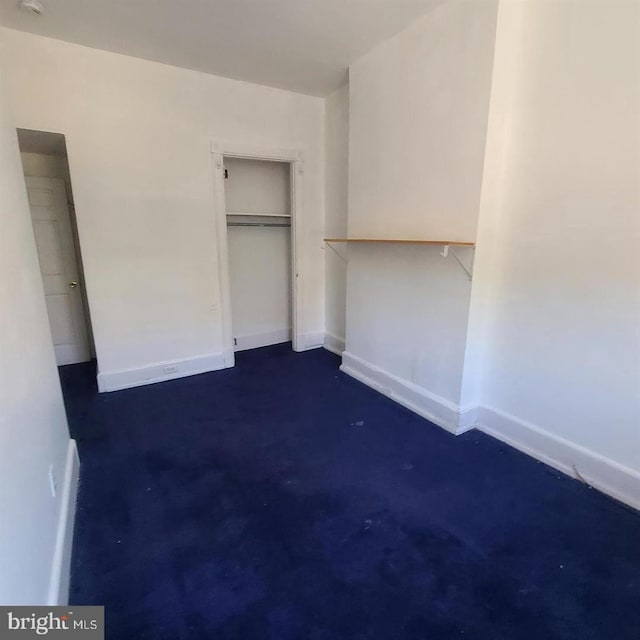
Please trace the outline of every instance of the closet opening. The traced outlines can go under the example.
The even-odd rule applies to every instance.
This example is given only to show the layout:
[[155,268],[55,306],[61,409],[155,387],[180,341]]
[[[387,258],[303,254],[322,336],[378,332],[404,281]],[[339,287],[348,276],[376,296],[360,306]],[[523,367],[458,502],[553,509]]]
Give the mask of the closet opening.
[[290,342],[294,350],[299,350],[296,317],[299,272],[296,267],[296,230],[298,209],[295,205],[299,195],[299,180],[302,173],[296,154],[286,157],[271,156],[265,157],[247,156],[227,152],[215,154],[216,176],[216,198],[222,322],[226,366],[234,366],[235,352]]

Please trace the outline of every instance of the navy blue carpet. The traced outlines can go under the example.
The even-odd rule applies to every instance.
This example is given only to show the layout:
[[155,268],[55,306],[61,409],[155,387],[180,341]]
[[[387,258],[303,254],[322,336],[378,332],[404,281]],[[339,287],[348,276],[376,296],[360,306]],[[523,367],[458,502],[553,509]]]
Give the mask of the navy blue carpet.
[[323,350],[295,354],[288,344],[237,354],[237,368],[110,394],[96,394],[94,365],[74,365],[60,370],[73,437],[78,441],[82,463],[72,571],[71,603],[106,605],[107,639],[144,639],[299,640],[575,639],[638,640],[640,636],[640,514],[478,432],[454,437],[339,372],[339,359]]

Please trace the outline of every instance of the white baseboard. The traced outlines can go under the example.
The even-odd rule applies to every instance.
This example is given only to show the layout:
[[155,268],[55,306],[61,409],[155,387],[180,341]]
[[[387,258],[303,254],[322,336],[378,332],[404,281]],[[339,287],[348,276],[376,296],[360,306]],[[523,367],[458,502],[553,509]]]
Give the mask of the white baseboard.
[[401,379],[350,353],[345,350],[341,370],[393,400],[450,432],[457,435],[476,428],[576,479],[582,479],[596,489],[640,511],[640,473],[617,463],[601,455],[500,410],[483,406],[469,406],[458,408],[454,403],[436,395],[406,380]]
[[596,489],[636,509],[640,509],[640,474],[605,457],[544,430],[537,426],[494,408],[478,407],[477,428],[482,431],[574,478],[579,479],[575,469],[585,481]]
[[324,348],[341,357],[345,349],[345,339],[343,338],[327,332],[324,337],[324,342],[323,344]]
[[236,352],[287,342],[291,340],[292,333],[290,329],[284,329],[275,331],[236,337],[236,344],[234,348]]
[[397,377],[354,355],[345,350],[342,355],[343,359],[341,370],[356,379],[453,434],[457,435],[474,427],[466,425],[462,428],[459,424],[459,409],[456,404],[444,398],[431,393],[415,384]]
[[461,434],[474,429],[477,425],[478,413],[478,407],[474,405],[472,406],[459,407],[457,436]]
[[233,358],[223,353],[214,353],[180,360],[156,363],[139,368],[100,372],[97,376],[98,391],[103,392],[115,391],[169,380],[218,370],[234,366]]
[[72,547],[80,464],[75,440],[69,439],[62,488],[60,510],[47,600],[47,604],[51,606],[68,604]]

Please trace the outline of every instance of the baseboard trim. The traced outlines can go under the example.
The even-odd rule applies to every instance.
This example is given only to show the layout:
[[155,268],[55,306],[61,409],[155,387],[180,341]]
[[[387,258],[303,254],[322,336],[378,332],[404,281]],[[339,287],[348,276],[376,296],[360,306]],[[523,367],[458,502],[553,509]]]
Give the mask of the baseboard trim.
[[70,439],[68,444],[62,489],[60,511],[57,529],[47,601],[47,606],[68,605],[72,548],[80,465],[75,439]]
[[575,479],[580,479],[575,472],[576,468],[581,478],[594,488],[640,511],[640,474],[601,455],[555,435],[533,424],[497,409],[482,406],[478,407],[477,426],[479,430],[568,475]]
[[461,428],[459,424],[459,409],[455,403],[430,392],[410,382],[397,377],[354,355],[345,350],[342,355],[343,363],[340,370],[370,387],[389,398],[451,433],[456,436],[474,426]]
[[345,339],[337,336],[331,333],[327,332],[324,337],[324,341],[323,345],[325,349],[341,357],[345,349]]
[[213,353],[179,360],[156,363],[138,368],[99,372],[97,376],[98,392],[110,392],[199,374],[218,370],[234,366],[234,360],[223,353]]
[[477,425],[478,415],[478,407],[475,405],[471,405],[459,408],[457,436],[474,429]]
[[533,424],[494,408],[483,406],[467,406],[458,408],[455,404],[408,381],[399,378],[344,350],[341,370],[361,382],[453,434],[459,435],[475,428],[505,443],[577,480],[582,479],[594,488],[640,511],[640,473],[581,446],[553,434]]
[[236,344],[234,348],[236,352],[282,343],[291,341],[292,335],[291,328],[269,332],[236,337]]

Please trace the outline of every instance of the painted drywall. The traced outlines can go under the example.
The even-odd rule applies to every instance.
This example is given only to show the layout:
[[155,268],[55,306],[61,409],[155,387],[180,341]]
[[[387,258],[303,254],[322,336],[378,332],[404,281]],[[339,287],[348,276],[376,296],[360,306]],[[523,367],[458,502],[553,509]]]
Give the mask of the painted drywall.
[[419,387],[445,402],[459,403],[471,282],[453,259],[445,259],[440,255],[441,247],[408,246],[385,244],[380,245],[352,245],[349,249],[346,348],[347,352],[393,376]]
[[278,214],[290,214],[291,210],[290,197],[290,165],[286,163],[245,159],[241,158],[227,157],[224,161],[224,166],[228,173],[225,183],[226,212]]
[[454,0],[436,7],[410,27],[365,55],[350,67],[350,118],[349,233],[350,237],[442,238],[473,241],[475,237],[482,174],[497,7],[496,1],[472,3]]
[[[0,209],[2,213],[2,232],[0,236],[0,415],[0,450],[4,453],[0,468],[0,604],[46,604],[51,602],[50,595],[54,565],[60,565],[56,558],[59,523],[64,520],[63,491],[69,442],[65,411],[59,383],[26,193],[14,122],[8,111],[6,97],[7,85],[0,76]],[[57,497],[52,497],[48,477],[50,466],[58,487]]]
[[[349,180],[349,237],[475,240],[489,102],[497,3],[450,2],[437,7],[419,21],[356,62],[350,69]],[[439,255],[443,247],[395,245],[350,245],[347,284],[346,354],[368,370],[380,370],[379,377],[387,376],[424,401],[423,414],[438,420],[437,405],[444,407],[446,427],[451,428],[460,403],[470,292],[470,280],[451,254],[447,259]],[[471,249],[457,249],[460,259],[468,266],[472,259]]]
[[470,382],[464,389],[467,398],[492,410],[486,425],[501,431],[500,422],[511,425],[513,441],[539,440],[529,446],[552,458],[563,448],[574,452],[564,456],[565,467],[590,456],[603,468],[635,470],[637,491],[640,484],[640,186],[640,4],[568,1],[560,3],[501,3],[499,16],[493,90],[475,270],[467,360]]
[[304,311],[299,318],[301,333],[322,333],[324,329],[324,255],[322,249],[324,206],[324,100],[203,74],[14,31],[2,29],[2,56],[6,60],[8,87],[18,127],[65,133],[96,349],[100,373],[139,381],[145,378],[163,379],[161,363],[177,363],[170,376],[180,375],[181,362],[220,362],[222,347],[219,285],[213,205],[213,168],[210,150],[211,140],[255,147],[302,150],[304,161],[304,218],[299,286],[303,288]]
[[[228,240],[229,270],[233,334],[236,350],[259,347],[290,340],[292,321],[291,288],[291,229],[286,227],[240,227],[228,226]],[[226,212],[276,214],[291,214],[290,165],[286,163],[225,158],[225,167],[229,175],[225,182]],[[261,222],[286,224],[291,221],[286,218],[259,218],[231,217],[229,222]]]
[[[345,85],[327,97],[325,103],[325,229],[326,237],[345,238],[347,233],[348,201],[349,124],[349,85]],[[346,329],[345,325],[346,309],[346,277],[347,245],[334,244],[325,248],[325,269],[326,289],[325,304],[326,346],[340,353],[344,348]]]
[[229,270],[232,313],[232,327],[236,351],[285,342],[291,339],[292,314],[291,299],[291,239],[290,229],[280,228],[236,228],[230,227],[228,233]]

